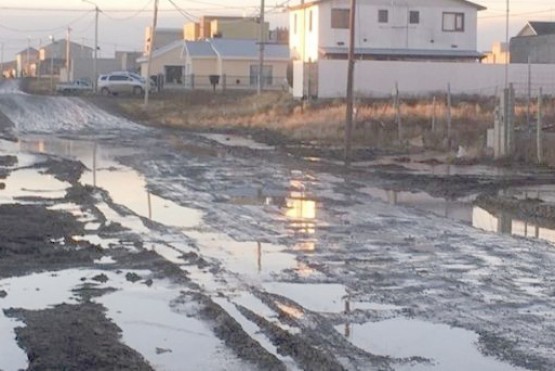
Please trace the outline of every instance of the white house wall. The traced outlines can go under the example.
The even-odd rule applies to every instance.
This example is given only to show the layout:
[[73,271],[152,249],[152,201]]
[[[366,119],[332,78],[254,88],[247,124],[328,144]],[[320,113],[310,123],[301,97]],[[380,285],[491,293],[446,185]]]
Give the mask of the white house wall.
[[[357,4],[357,10],[355,34],[355,47],[360,48],[409,49],[444,50],[470,50],[475,51],[477,47],[477,9],[473,7],[457,1],[447,0],[420,0],[416,1],[402,0],[359,0]],[[349,29],[331,29],[331,9],[349,9],[350,0],[336,0],[320,4],[320,46],[327,47],[347,46],[349,39]],[[443,31],[443,12],[464,13],[464,32],[449,32]],[[409,11],[420,11],[420,24],[409,24]],[[378,23],[378,10],[388,10],[389,18],[388,23]]]
[[[449,83],[453,93],[457,94],[461,93],[483,95],[492,95],[504,88],[505,74],[505,65],[469,63],[381,61],[357,61],[355,69],[355,91],[361,96],[389,96],[397,83],[402,94],[417,95],[440,91],[445,92]],[[319,60],[318,65],[318,97],[323,98],[346,97],[347,62],[343,60]],[[532,87],[536,93],[543,86],[545,94],[555,94],[555,65],[532,65]],[[519,95],[525,95],[527,90],[528,70],[528,65],[510,65],[510,82],[513,83]],[[294,92],[303,91],[300,87],[294,86]],[[295,77],[295,84],[303,81]]]

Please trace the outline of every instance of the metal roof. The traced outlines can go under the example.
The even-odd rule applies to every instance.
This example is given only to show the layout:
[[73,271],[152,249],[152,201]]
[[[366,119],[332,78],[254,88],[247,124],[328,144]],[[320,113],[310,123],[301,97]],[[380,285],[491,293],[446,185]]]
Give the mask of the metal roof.
[[530,26],[533,30],[538,36],[543,35],[548,35],[555,34],[555,22],[530,21],[529,24]]
[[[388,49],[366,48],[355,48],[355,55],[376,56],[407,57],[417,57],[422,58],[427,57],[456,58],[481,58],[485,55],[477,51],[467,50],[437,50],[415,49]],[[348,49],[345,47],[325,47],[320,49],[321,52],[326,55],[343,55],[348,53]]]
[[209,42],[204,40],[199,41],[186,41],[185,44],[184,53],[192,57],[216,57],[216,53]]
[[[332,1],[330,0],[313,0],[315,1],[310,1],[303,4],[299,4],[295,6],[291,6],[290,5],[289,10],[296,10],[305,8],[322,3]],[[454,1],[466,4],[467,5],[474,7],[479,11],[488,9],[486,7],[476,3],[470,1],[464,0],[452,0]],[[418,2],[414,0],[411,2],[416,3]]]
[[[257,40],[245,39],[228,39],[222,38],[220,39],[212,39],[209,41],[217,54],[223,59],[256,59],[259,55],[259,44]],[[272,60],[290,60],[290,51],[288,45],[276,44],[267,44],[265,46],[265,59]]]

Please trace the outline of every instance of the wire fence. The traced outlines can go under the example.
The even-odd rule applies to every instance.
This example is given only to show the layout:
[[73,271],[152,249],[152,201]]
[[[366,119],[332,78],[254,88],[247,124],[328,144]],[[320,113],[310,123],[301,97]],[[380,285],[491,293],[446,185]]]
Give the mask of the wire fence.
[[[170,81],[165,81],[164,88],[170,89],[207,90],[211,89],[216,91],[237,90],[257,90],[259,78],[258,75],[230,75],[226,74],[220,75],[205,75],[189,74]],[[289,91],[289,84],[286,76],[280,76],[266,75],[263,79],[263,89],[268,90],[278,90]]]

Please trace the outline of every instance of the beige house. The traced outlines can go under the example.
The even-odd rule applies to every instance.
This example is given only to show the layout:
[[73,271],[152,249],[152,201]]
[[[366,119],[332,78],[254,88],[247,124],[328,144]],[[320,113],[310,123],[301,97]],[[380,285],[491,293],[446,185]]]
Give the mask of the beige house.
[[508,45],[504,42],[497,42],[492,45],[492,50],[485,53],[485,57],[482,61],[482,63],[489,64],[502,64],[509,63],[510,59],[510,54]]
[[30,47],[16,54],[16,73],[18,77],[31,76],[36,76],[36,64],[39,57],[39,51],[34,48]]
[[[183,39],[183,30],[176,28],[156,28],[154,36],[154,45],[153,49],[154,51],[163,47],[177,40]],[[151,47],[151,33],[152,27],[148,26],[145,30],[145,34],[144,53],[146,56],[149,52]]]
[[[150,69],[151,75],[163,75],[166,86],[189,88],[211,88],[214,81],[219,89],[255,89],[258,83],[259,59],[259,43],[253,39],[216,39],[193,41],[184,40],[177,41],[155,51],[152,56],[152,63]],[[289,49],[286,45],[270,44],[265,46],[264,75],[264,84],[266,89],[283,89],[286,84],[287,69],[290,61]],[[142,76],[146,76],[147,58],[142,57],[138,61],[141,65]]]

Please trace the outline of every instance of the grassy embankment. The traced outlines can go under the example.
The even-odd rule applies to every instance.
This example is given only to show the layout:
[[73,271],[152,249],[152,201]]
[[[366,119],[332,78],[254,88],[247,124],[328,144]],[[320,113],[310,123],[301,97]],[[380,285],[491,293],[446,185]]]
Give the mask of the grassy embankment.
[[[313,143],[321,147],[342,146],[345,117],[345,103],[341,100],[310,102],[304,105],[286,92],[266,92],[259,96],[251,92],[214,92],[201,90],[191,91],[168,91],[152,94],[148,110],[144,109],[142,99],[131,97],[120,97],[110,100],[110,105],[128,117],[152,125],[207,131],[237,132],[263,134],[267,141],[280,143],[289,142]],[[447,147],[447,109],[444,96],[438,95],[435,111],[435,130],[432,125],[434,108],[431,97],[404,99],[401,104],[402,138],[400,142],[392,99],[358,99],[356,106],[356,115],[353,136],[355,146],[368,148],[393,149],[417,147],[444,151]],[[452,112],[452,148],[466,147],[469,153],[480,156],[485,148],[486,130],[493,126],[496,99],[470,96],[464,97],[460,96],[453,99]],[[555,101],[551,99],[546,102],[544,109],[545,123],[553,122],[555,118]],[[39,93],[48,90],[50,81],[39,83],[31,81],[28,89]],[[517,109],[517,123],[526,123],[526,111],[525,102],[519,102]],[[535,118],[535,106],[531,113]]]

